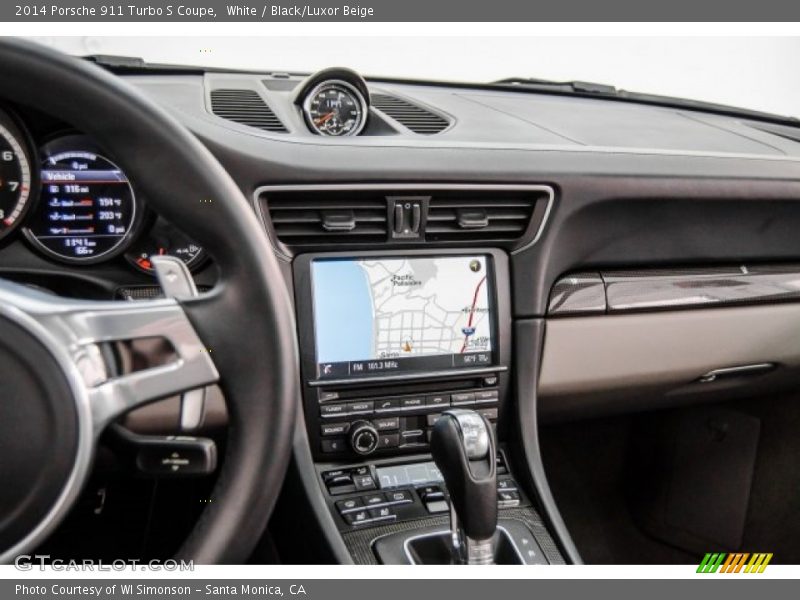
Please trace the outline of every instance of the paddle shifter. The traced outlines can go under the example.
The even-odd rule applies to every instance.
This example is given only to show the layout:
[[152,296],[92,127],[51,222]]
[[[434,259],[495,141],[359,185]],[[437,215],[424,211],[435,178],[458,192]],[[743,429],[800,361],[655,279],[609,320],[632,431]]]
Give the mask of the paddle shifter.
[[442,474],[450,495],[451,535],[456,560],[468,564],[494,564],[493,538],[497,527],[497,515],[496,450],[494,436],[489,422],[475,411],[463,409],[453,409],[444,412],[436,422],[432,433],[431,449],[434,460]]

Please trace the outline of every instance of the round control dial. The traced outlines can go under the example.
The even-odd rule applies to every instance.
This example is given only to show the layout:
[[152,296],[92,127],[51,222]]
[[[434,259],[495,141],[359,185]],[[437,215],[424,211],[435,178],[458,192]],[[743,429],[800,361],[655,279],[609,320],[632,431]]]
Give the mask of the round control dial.
[[351,428],[350,439],[350,445],[354,452],[363,455],[367,455],[372,453],[377,448],[379,437],[377,430],[367,421],[356,421]]

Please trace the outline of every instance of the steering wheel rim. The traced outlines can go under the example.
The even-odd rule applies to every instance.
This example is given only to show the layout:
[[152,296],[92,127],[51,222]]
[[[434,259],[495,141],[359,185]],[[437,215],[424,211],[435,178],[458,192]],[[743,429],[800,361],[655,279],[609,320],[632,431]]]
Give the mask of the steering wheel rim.
[[[262,534],[275,503],[289,460],[298,393],[298,352],[291,301],[277,261],[244,195],[213,155],[184,126],[126,82],[89,63],[23,40],[5,38],[0,41],[0,79],[3,99],[23,104],[64,119],[105,147],[148,199],[148,204],[171,222],[179,223],[183,230],[206,249],[220,268],[220,281],[214,289],[196,298],[181,300],[179,305],[216,366],[228,409],[229,424],[227,449],[212,496],[195,527],[176,557],[202,564],[244,562]],[[153,175],[156,168],[167,176],[158,178]]]

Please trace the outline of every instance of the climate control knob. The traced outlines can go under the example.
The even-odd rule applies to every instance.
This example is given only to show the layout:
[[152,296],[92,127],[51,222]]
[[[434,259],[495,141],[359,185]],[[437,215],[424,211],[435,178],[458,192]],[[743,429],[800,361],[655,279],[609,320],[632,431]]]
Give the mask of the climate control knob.
[[372,424],[366,421],[358,421],[352,424],[349,438],[351,447],[353,451],[361,455],[366,455],[370,454],[377,448],[379,440],[379,434]]

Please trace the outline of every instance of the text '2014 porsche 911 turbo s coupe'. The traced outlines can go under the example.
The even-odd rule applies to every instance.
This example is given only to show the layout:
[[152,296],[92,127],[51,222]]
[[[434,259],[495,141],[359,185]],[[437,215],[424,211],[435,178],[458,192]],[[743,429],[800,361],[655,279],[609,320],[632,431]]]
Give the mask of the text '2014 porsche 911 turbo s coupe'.
[[107,55],[74,57],[25,40],[2,39],[0,50],[0,555],[6,563],[34,554],[56,559],[182,559],[205,563],[516,564],[698,563],[707,552],[771,552],[777,562],[800,562],[800,403],[800,125],[788,117],[696,101],[631,93],[596,84],[513,78],[484,84],[369,78],[346,66],[305,73],[208,68]]

